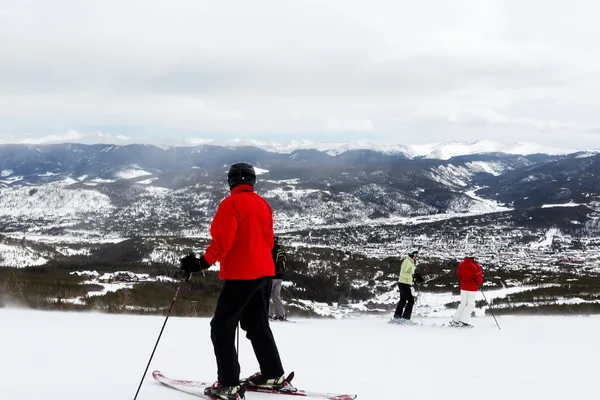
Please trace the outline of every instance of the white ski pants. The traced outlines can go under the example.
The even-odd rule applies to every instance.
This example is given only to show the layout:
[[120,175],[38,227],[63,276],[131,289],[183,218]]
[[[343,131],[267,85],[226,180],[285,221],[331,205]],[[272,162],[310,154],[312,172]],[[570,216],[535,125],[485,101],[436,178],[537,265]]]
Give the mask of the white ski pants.
[[285,317],[285,310],[282,302],[281,295],[282,283],[282,279],[273,279],[273,284],[271,294],[271,299],[273,303],[274,308],[276,317]]
[[477,291],[471,291],[461,290],[461,301],[457,309],[453,318],[455,322],[460,322],[469,323],[472,311],[475,307],[475,303],[476,299]]

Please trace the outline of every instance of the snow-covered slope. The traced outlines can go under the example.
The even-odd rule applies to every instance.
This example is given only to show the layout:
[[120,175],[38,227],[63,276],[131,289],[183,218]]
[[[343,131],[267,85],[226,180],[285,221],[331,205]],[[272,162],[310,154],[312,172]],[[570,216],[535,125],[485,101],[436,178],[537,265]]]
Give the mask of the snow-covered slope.
[[27,267],[41,265],[45,264],[48,260],[43,257],[35,250],[25,246],[10,245],[2,243],[0,243],[0,266],[23,267]]
[[[469,330],[432,327],[433,319],[425,320],[423,326],[406,327],[386,324],[385,318],[341,320],[300,320],[296,323],[271,323],[286,373],[295,371],[295,386],[309,390],[357,393],[360,400],[401,399],[434,399],[457,400],[480,398],[487,400],[530,400],[594,399],[598,392],[597,373],[593,365],[600,355],[596,337],[600,326],[600,317],[499,317],[500,331],[491,317],[478,317],[471,320],[477,327]],[[0,398],[26,400],[105,399],[133,399],[164,320],[162,316],[150,317],[88,313],[63,313],[2,309],[0,313],[2,341],[11,345],[3,347],[3,359],[11,361],[0,363]],[[137,399],[142,400],[185,400],[193,397],[165,387],[152,380],[151,371],[158,369],[171,376],[182,379],[216,380],[216,368],[210,336],[209,318],[183,318],[171,317],[162,335]],[[239,353],[242,376],[247,376],[259,370],[251,347],[242,332]],[[278,400],[279,396],[249,393],[246,400]],[[562,346],[557,344],[574,337]]]
[[111,211],[114,207],[107,196],[94,190],[71,189],[66,186],[71,182],[64,184],[50,184],[33,187],[14,187],[3,189],[0,198],[0,216],[20,217],[24,216],[31,219],[44,218],[65,218],[82,217],[88,214],[105,214]]
[[129,168],[124,168],[115,173],[114,176],[119,179],[130,179],[139,177],[144,176],[153,175],[149,172],[145,171],[138,166],[134,165],[133,165]]
[[571,149],[557,148],[540,145],[536,143],[519,142],[513,143],[502,143],[484,140],[472,142],[463,142],[455,141],[423,145],[410,146],[414,151],[416,156],[432,159],[441,159],[446,160],[457,156],[487,153],[496,153],[496,152],[509,154],[524,155],[537,154],[539,153],[553,155],[574,153],[581,150],[575,149]]

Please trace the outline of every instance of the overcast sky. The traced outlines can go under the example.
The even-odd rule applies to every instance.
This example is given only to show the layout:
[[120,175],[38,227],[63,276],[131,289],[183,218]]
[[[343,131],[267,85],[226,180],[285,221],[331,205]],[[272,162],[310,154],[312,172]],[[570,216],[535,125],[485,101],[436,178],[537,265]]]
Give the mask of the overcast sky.
[[322,141],[364,140],[391,143],[416,144],[453,140],[529,141],[556,146],[600,148],[600,22],[600,5],[597,1],[491,0],[360,1],[304,0],[205,0],[0,0],[0,142],[89,141],[88,134],[103,133],[95,141],[177,144],[204,139],[243,138],[279,141],[302,139]]

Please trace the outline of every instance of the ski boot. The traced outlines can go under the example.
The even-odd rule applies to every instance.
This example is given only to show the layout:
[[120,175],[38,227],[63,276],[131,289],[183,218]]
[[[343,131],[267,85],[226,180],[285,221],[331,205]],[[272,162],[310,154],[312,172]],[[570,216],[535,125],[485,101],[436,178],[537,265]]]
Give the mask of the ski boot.
[[234,386],[223,386],[217,381],[211,386],[204,389],[204,394],[212,398],[220,400],[245,400],[245,385],[241,384]]
[[459,328],[460,327],[463,328],[473,328],[474,326],[468,323],[462,322],[461,320]]
[[257,372],[246,379],[243,383],[250,391],[268,391],[291,392],[295,392],[298,390],[290,383],[294,376],[294,372],[290,373],[287,377],[284,375],[274,378],[269,378],[263,377],[261,373]]
[[457,327],[461,326],[461,323],[460,322],[456,322],[453,320],[451,320],[449,324],[450,327]]

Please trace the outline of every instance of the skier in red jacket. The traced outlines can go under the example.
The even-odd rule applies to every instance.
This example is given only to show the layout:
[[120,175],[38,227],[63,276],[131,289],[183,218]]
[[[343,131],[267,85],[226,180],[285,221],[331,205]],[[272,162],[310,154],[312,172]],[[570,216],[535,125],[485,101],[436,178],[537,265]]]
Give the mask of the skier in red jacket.
[[460,283],[461,297],[461,301],[459,306],[454,315],[453,319],[450,323],[451,326],[464,327],[471,327],[470,320],[471,313],[475,306],[476,297],[479,287],[483,282],[483,274],[480,265],[475,261],[475,257],[469,256],[470,257],[465,257],[458,267],[457,274]]
[[[238,163],[231,166],[228,173],[230,195],[221,202],[210,227],[211,241],[204,254],[198,259],[192,254],[183,258],[181,268],[188,274],[208,268],[217,262],[221,262],[219,276],[224,282],[211,323],[211,337],[217,362],[218,382],[205,389],[205,394],[216,399],[231,400],[244,399],[247,386],[277,389],[291,385],[286,381],[279,353],[268,320],[269,301],[273,277],[275,273],[271,252],[274,240],[272,210],[269,204],[254,191],[256,176],[253,166],[246,163]],[[240,383],[240,368],[234,344],[235,332],[238,322],[247,333],[260,367],[260,371]]]

